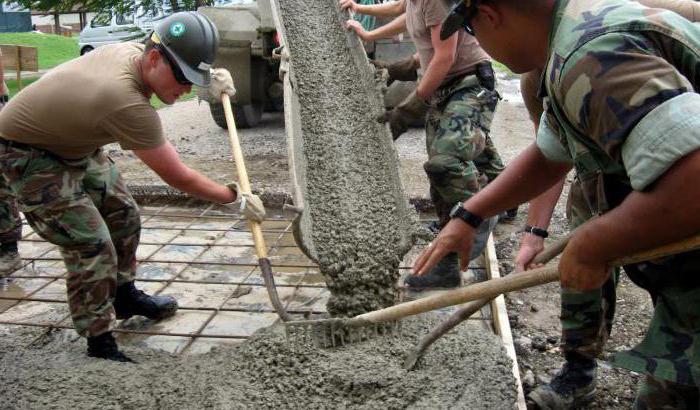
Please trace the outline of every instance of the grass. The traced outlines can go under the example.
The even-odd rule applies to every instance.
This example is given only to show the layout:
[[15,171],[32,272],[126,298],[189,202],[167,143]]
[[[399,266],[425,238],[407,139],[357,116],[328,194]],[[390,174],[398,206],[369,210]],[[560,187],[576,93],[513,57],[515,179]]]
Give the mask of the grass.
[[[153,107],[158,110],[159,109],[167,107],[169,105],[164,104],[154,93],[151,98],[150,102]],[[180,97],[177,101],[178,102],[190,100],[190,99],[195,98],[196,94],[196,93],[193,89],[191,92],[187,94]]]
[[77,37],[67,37],[50,34],[22,33],[0,33],[0,44],[21,45],[38,47],[39,69],[46,69],[54,67],[64,62],[79,56],[78,44]]
[[[10,98],[12,98],[12,96],[16,95],[18,91],[17,83],[16,79],[10,79],[6,77],[5,81],[9,91]],[[32,78],[30,79],[24,79],[22,80],[22,84],[23,88],[39,79],[37,78]]]

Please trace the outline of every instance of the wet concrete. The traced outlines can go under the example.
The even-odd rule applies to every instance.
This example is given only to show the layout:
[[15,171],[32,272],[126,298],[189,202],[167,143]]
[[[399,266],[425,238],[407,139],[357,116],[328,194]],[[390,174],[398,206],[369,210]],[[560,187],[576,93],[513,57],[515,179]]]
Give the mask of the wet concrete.
[[406,322],[399,336],[388,335],[338,348],[324,349],[286,342],[279,327],[262,331],[245,344],[231,347],[218,347],[206,354],[187,357],[174,357],[132,345],[124,349],[140,364],[123,364],[87,358],[84,354],[84,340],[68,337],[62,332],[45,335],[28,346],[29,337],[18,332],[9,333],[0,328],[0,391],[2,408],[17,409],[127,409],[177,408],[188,409],[280,408],[297,409],[377,408],[466,409],[513,409],[515,392],[510,363],[495,337],[485,332],[481,324],[465,324],[439,341],[415,371],[406,372],[401,366],[407,349],[439,319],[436,313]]
[[316,260],[331,292],[328,308],[331,315],[351,316],[392,305],[398,300],[397,284],[399,262],[412,245],[413,224],[399,175],[398,158],[387,126],[378,122],[376,118],[384,112],[380,81],[369,64],[356,37],[342,28],[342,23],[348,18],[347,13],[341,13],[336,0],[287,0],[279,2],[292,68],[292,80],[298,99],[300,134],[295,136],[293,149],[299,184],[303,192],[304,208],[300,229],[304,246]]

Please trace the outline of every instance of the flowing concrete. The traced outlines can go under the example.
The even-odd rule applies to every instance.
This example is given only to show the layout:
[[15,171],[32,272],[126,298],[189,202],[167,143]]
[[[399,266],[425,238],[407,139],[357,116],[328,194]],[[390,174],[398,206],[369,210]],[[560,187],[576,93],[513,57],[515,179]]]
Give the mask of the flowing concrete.
[[341,27],[348,14],[340,12],[337,0],[286,0],[279,2],[285,40],[291,60],[290,80],[299,103],[293,106],[296,110],[287,113],[287,131],[292,134],[290,143],[297,185],[301,188],[304,209],[299,228],[300,245],[318,262],[332,295],[327,309],[333,316],[344,315],[351,316],[392,305],[397,301],[398,263],[411,247],[414,225],[399,175],[398,158],[387,126],[376,120],[384,111],[381,91],[382,83],[369,63],[357,38]]

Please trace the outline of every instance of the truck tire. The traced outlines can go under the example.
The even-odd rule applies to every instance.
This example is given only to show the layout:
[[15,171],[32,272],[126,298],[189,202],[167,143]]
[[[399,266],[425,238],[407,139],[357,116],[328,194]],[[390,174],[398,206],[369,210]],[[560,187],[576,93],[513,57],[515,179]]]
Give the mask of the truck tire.
[[[263,106],[260,104],[250,104],[239,106],[241,105],[232,104],[234,119],[238,128],[251,128],[257,126],[261,118],[263,111]],[[219,103],[220,104],[210,104],[210,109],[212,117],[217,125],[224,129],[228,129],[225,117],[223,105]]]

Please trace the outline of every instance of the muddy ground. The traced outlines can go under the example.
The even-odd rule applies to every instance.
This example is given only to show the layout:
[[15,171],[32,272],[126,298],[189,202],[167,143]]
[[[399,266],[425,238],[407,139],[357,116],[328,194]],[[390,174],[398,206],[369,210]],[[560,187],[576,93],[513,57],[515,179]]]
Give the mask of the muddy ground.
[[[524,387],[526,392],[540,383],[547,381],[562,362],[558,347],[560,331],[558,286],[548,285],[539,288],[508,294],[507,299]],[[226,141],[226,132],[218,128],[210,118],[206,104],[199,105],[188,101],[160,111],[168,134],[187,163],[220,180],[226,180],[234,176]],[[282,115],[278,113],[267,113],[258,129],[240,131],[244,152],[255,189],[268,193],[283,194],[289,192],[290,185],[286,159],[286,148]],[[500,91],[504,98],[500,104],[492,129],[493,139],[505,160],[509,161],[534,139],[532,128],[519,95],[517,78],[501,77]],[[613,332],[604,352],[603,359],[620,350],[631,347],[644,333],[651,316],[652,307],[647,293],[632,284],[624,276],[618,290],[618,306]],[[421,166],[425,160],[424,132],[420,129],[413,129],[396,142],[401,164],[401,171],[406,191],[414,202],[423,203],[427,197],[427,184]],[[598,397],[588,408],[601,409],[629,408],[633,402],[639,375],[613,368],[601,360],[599,373],[600,379]],[[513,223],[499,225],[495,231],[498,254],[503,273],[511,272],[520,239],[517,229],[525,223],[526,207],[522,207],[517,219]],[[156,177],[146,171],[127,153],[115,151],[130,183],[141,185],[158,184]],[[561,199],[557,207],[550,232],[554,238],[567,231],[565,215],[565,199]]]

